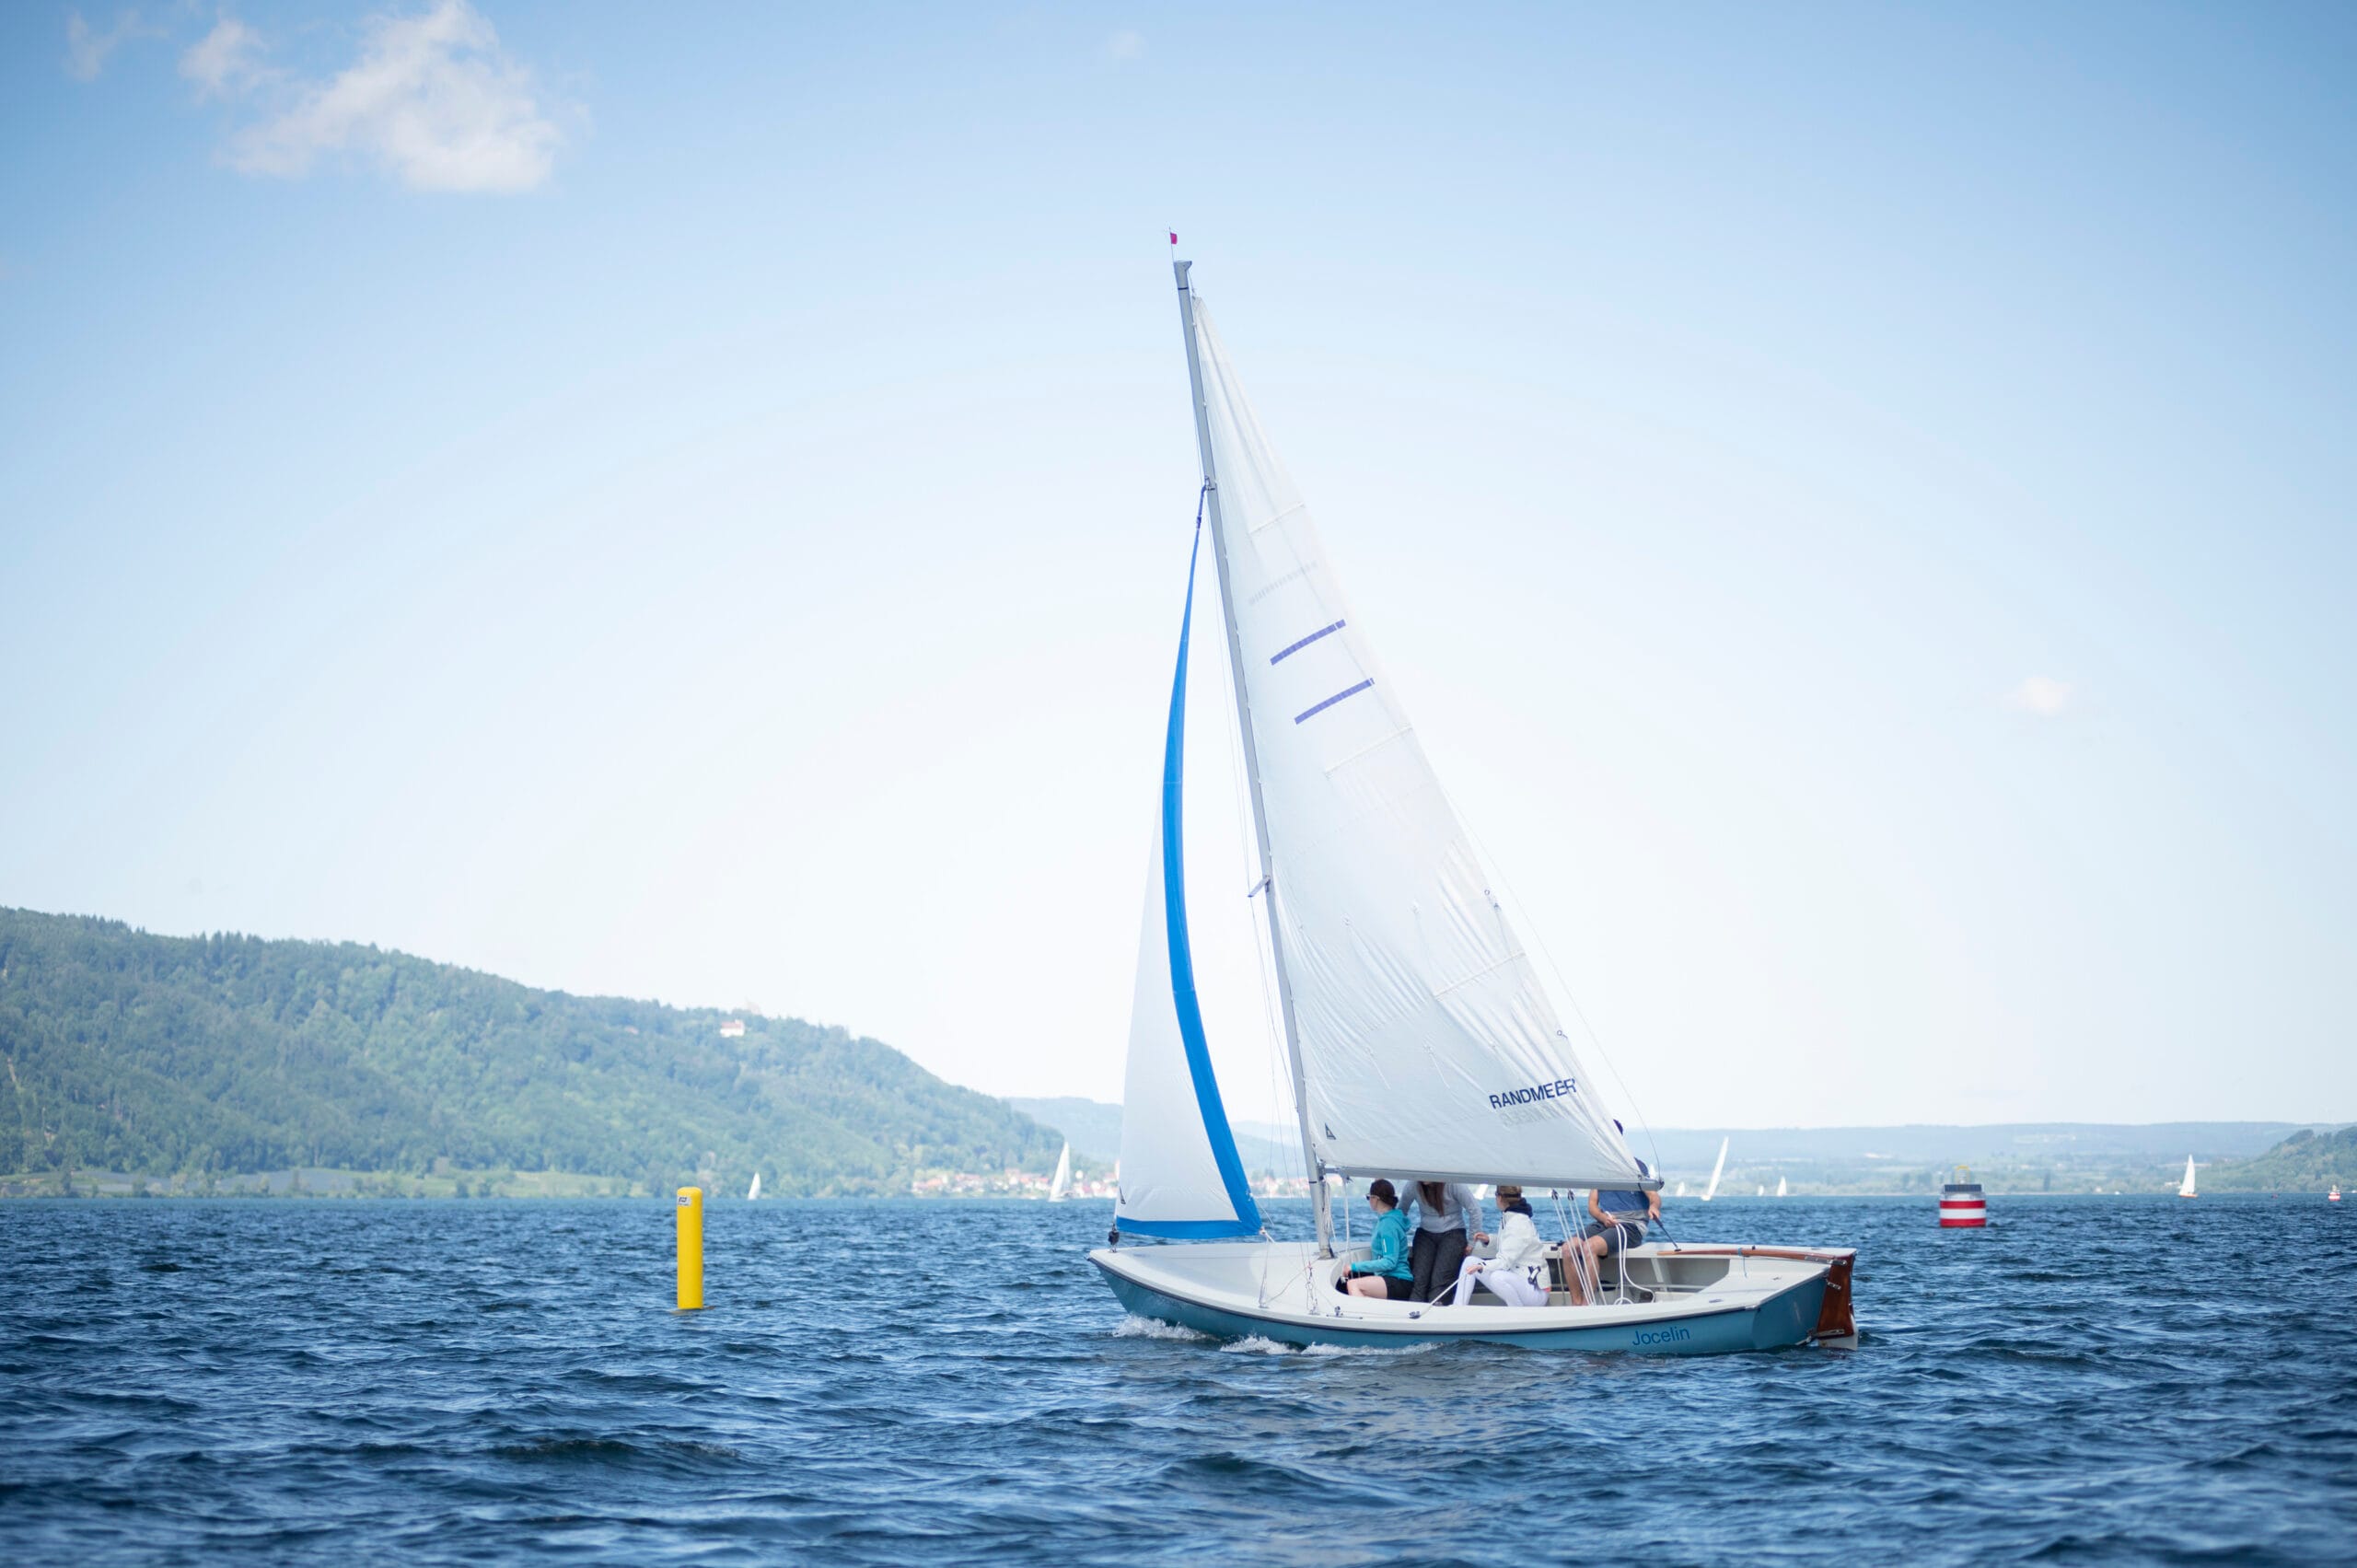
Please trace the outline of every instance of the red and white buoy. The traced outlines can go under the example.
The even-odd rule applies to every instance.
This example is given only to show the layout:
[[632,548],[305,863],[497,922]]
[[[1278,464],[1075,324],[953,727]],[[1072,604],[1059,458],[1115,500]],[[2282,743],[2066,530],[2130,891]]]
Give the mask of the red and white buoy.
[[1942,1227],[1983,1227],[1986,1224],[1986,1208],[1984,1192],[1980,1185],[1968,1179],[1968,1170],[1959,1166],[1955,1173],[1956,1179],[1943,1185],[1939,1203],[1939,1223]]

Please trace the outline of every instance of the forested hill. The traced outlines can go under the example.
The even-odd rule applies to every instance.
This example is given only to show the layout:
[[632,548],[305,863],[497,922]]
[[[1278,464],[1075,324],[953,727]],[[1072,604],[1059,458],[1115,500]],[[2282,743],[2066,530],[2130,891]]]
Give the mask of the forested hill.
[[2200,1173],[2199,1183],[2202,1191],[2320,1191],[2334,1186],[2357,1187],[2357,1126],[2346,1126],[2335,1132],[2321,1132],[2302,1128],[2257,1159],[2227,1163]]
[[0,909],[0,1175],[98,1168],[157,1174],[247,1172],[293,1167],[421,1173],[434,1166],[585,1173],[660,1187],[702,1174],[737,1191],[758,1167],[769,1192],[813,1194],[905,1192],[915,1170],[1051,1169],[1059,1138],[1002,1101],[942,1082],[888,1046],[834,1028],[744,1015],[741,1039],[721,1036],[726,1013],[547,991],[366,946],[225,936],[160,937],[110,921]]

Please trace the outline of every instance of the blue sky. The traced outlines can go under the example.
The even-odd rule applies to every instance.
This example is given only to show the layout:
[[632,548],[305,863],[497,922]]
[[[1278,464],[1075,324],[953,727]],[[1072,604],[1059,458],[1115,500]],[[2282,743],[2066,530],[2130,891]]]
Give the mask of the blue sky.
[[[0,37],[0,902],[197,929],[369,940],[548,985],[803,1014],[875,1033],[976,1087],[1117,1098],[1158,736],[1196,477],[1164,231],[1181,246],[1449,786],[1647,1118],[1662,1124],[2357,1116],[2352,364],[2357,361],[2357,17],[2342,6],[1486,8],[764,7],[705,11],[481,0],[478,6],[7,6]],[[1248,943],[1211,938],[1225,1078],[1267,1081]],[[1235,858],[1203,854],[1205,910],[1239,885]]]

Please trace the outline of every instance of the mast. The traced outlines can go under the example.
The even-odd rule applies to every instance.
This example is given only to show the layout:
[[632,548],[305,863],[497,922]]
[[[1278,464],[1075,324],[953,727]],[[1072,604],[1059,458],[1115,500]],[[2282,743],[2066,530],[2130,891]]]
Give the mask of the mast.
[[1237,623],[1234,612],[1221,500],[1212,447],[1190,278],[1190,261],[1174,261],[1206,503],[1211,522],[1225,625],[1260,864],[1265,875],[1258,890],[1264,907],[1301,1140],[1321,1258],[1332,1256],[1330,1207],[1320,1162],[1311,1135],[1296,1020],[1275,900],[1272,861]]

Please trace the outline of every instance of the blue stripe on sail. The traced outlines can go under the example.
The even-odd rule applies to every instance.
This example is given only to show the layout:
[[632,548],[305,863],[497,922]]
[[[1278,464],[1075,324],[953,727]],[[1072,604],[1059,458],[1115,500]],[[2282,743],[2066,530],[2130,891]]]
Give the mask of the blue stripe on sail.
[[1162,801],[1163,860],[1167,947],[1174,1003],[1205,1133],[1236,1217],[1231,1221],[1175,1222],[1190,1227],[1182,1232],[1134,1223],[1128,1226],[1143,1234],[1188,1237],[1253,1236],[1263,1226],[1241,1164],[1211,1063],[1194,981],[1185,905],[1182,836],[1183,754],[1186,682],[1194,579],[1201,539],[1200,525],[1190,554],[1188,593],[1167,726]]
[[1371,688],[1373,681],[1369,678],[1317,703],[1295,716],[1294,722],[1297,725],[1352,696]]
[[1258,1235],[1257,1229],[1247,1230],[1231,1221],[1152,1221],[1117,1215],[1115,1225],[1122,1234],[1168,1239],[1213,1239]]
[[1341,629],[1346,624],[1345,621],[1339,620],[1298,640],[1272,656],[1269,661],[1272,665]]

